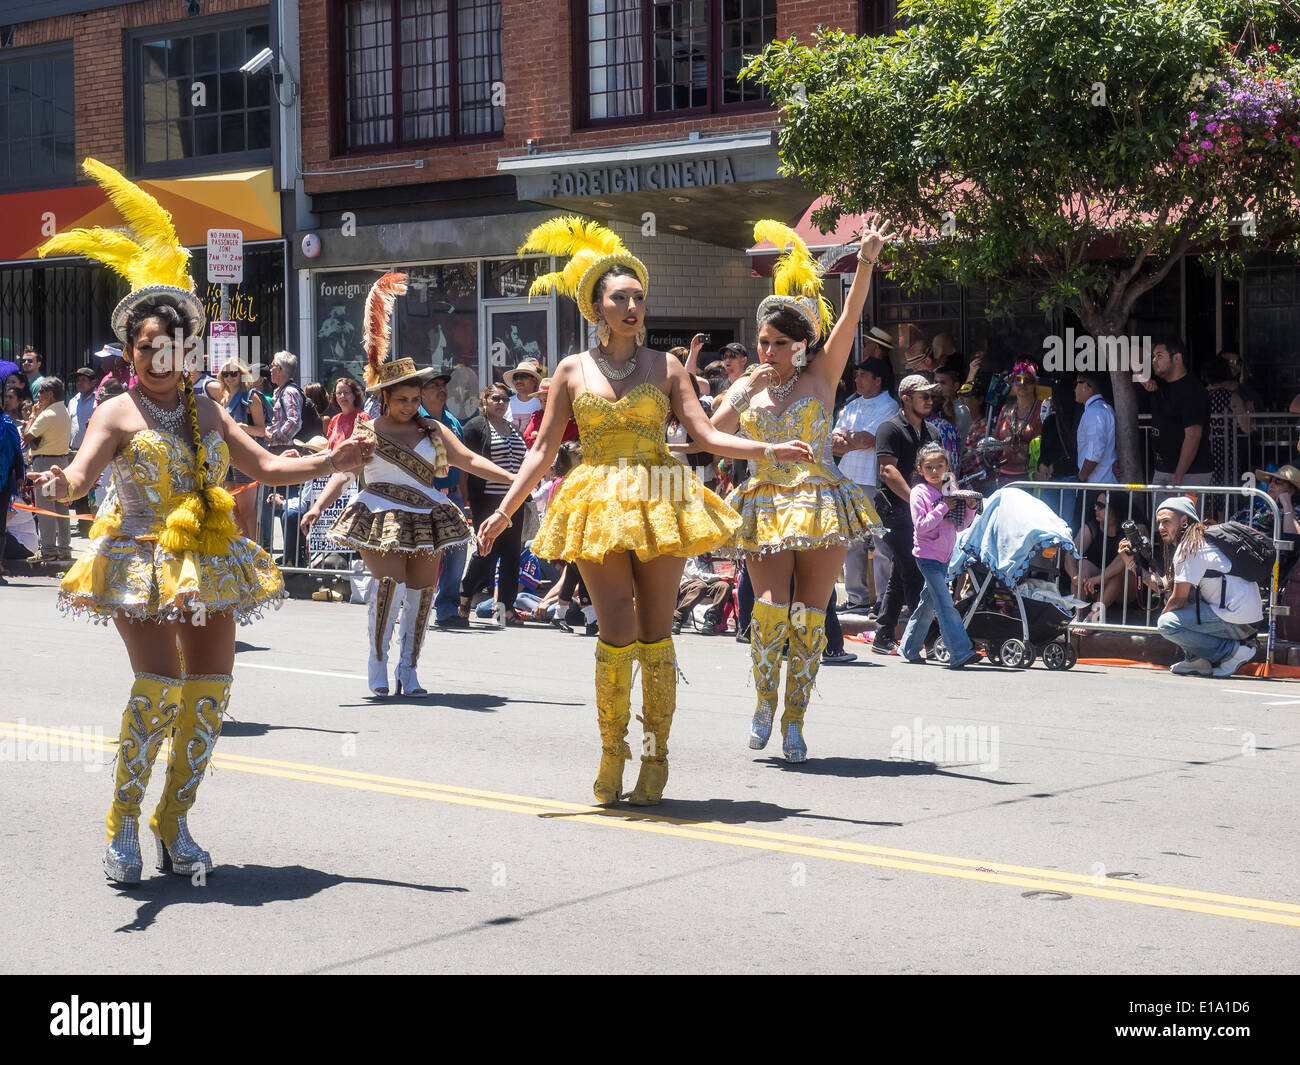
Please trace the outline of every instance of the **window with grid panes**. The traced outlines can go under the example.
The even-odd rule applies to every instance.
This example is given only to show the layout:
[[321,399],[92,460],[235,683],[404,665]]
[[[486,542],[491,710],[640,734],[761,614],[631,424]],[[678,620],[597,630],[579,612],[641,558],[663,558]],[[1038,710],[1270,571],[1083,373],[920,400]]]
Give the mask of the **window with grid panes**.
[[0,187],[15,188],[75,180],[74,95],[73,58],[70,51],[29,55],[0,62]]
[[492,136],[502,133],[501,0],[346,0],[339,5],[339,124],[340,150],[347,152]]
[[221,25],[180,36],[169,26],[166,35],[143,34],[134,41],[139,134],[136,149],[137,170],[185,170],[187,160],[204,160],[206,170],[217,156],[223,167],[270,162],[273,93],[271,79],[266,72],[251,76],[241,73],[240,67],[269,44],[269,25],[264,21],[234,25]]
[[574,55],[582,86],[582,121],[591,124],[673,116],[686,112],[711,113],[734,107],[761,106],[767,99],[758,83],[740,81],[738,75],[748,58],[757,54],[776,37],[776,0],[574,0]]
[[898,14],[899,0],[859,0],[859,33],[868,36],[890,35],[907,25],[906,20],[899,19]]

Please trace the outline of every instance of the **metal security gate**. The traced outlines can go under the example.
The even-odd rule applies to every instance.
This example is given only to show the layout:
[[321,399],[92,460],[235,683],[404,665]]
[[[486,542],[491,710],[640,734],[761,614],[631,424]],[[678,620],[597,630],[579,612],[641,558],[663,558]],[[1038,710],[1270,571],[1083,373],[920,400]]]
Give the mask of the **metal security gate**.
[[88,364],[89,355],[112,337],[107,323],[113,306],[125,293],[127,288],[103,267],[81,263],[60,263],[47,265],[0,267],[0,358],[14,361],[28,343],[45,355],[45,370],[66,380],[79,367]]

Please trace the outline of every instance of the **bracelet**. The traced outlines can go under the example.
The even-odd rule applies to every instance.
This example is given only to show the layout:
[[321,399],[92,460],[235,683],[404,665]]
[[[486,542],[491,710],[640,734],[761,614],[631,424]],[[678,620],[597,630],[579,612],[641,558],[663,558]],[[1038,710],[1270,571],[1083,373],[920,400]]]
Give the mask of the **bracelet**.
[[764,454],[765,458],[770,462],[777,463],[777,459],[774,445],[769,444],[765,447]]
[[498,508],[492,513],[495,515],[500,515],[506,522],[508,528],[513,528],[513,522],[510,516],[505,513],[502,509]]
[[335,463],[332,450],[327,452],[327,459],[330,470],[335,473],[342,473]]
[[865,258],[860,247],[857,256],[857,260],[864,265],[873,266],[878,265],[879,261],[879,256],[871,259]]
[[748,389],[743,387],[736,390],[734,396],[729,397],[732,409],[738,414],[742,413],[749,408],[751,396]]

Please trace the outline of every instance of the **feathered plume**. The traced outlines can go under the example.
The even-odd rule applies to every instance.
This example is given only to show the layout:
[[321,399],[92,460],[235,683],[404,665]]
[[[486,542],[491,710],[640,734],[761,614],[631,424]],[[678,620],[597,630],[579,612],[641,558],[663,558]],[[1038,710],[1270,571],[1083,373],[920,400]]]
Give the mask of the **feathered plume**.
[[366,298],[363,343],[367,356],[367,365],[364,376],[368,387],[377,384],[379,367],[387,358],[391,343],[391,314],[396,297],[405,294],[407,290],[407,275],[403,273],[386,273],[375,282]]
[[542,275],[534,281],[529,290],[530,298],[547,294],[553,290],[576,300],[578,283],[586,269],[600,257],[628,251],[620,237],[599,223],[576,216],[565,216],[551,219],[534,228],[526,237],[518,252],[521,256],[528,252],[538,252],[550,255],[571,257],[562,269]]
[[127,224],[129,236],[115,229],[97,227],[76,229],[54,236],[37,250],[42,258],[50,254],[77,254],[98,260],[127,279],[133,289],[152,284],[172,285],[193,292],[194,285],[189,273],[189,253],[179,242],[170,214],[149,194],[103,163],[88,157],[83,163],[83,170],[97,181]]
[[833,307],[823,294],[823,280],[818,266],[805,242],[789,226],[772,219],[764,219],[754,223],[754,241],[768,241],[782,251],[773,269],[774,291],[779,295],[806,297],[816,303],[823,333],[830,329],[834,313]]

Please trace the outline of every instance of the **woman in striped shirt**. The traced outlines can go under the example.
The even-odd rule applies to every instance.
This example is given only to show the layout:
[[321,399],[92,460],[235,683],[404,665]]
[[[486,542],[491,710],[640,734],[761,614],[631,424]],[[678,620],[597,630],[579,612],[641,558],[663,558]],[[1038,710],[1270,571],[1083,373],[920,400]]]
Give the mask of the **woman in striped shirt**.
[[[508,414],[509,391],[504,384],[495,384],[483,390],[480,399],[480,414],[466,422],[463,428],[465,445],[512,474],[518,472],[528,451],[525,441]],[[521,625],[513,610],[518,584],[522,521],[504,531],[497,539],[488,554],[475,553],[462,580],[460,614],[468,618],[471,598],[478,590],[491,590],[494,568],[500,563],[497,618],[504,616],[506,624]],[[475,527],[479,526],[501,506],[508,485],[489,482],[474,476],[468,476],[468,500]]]

